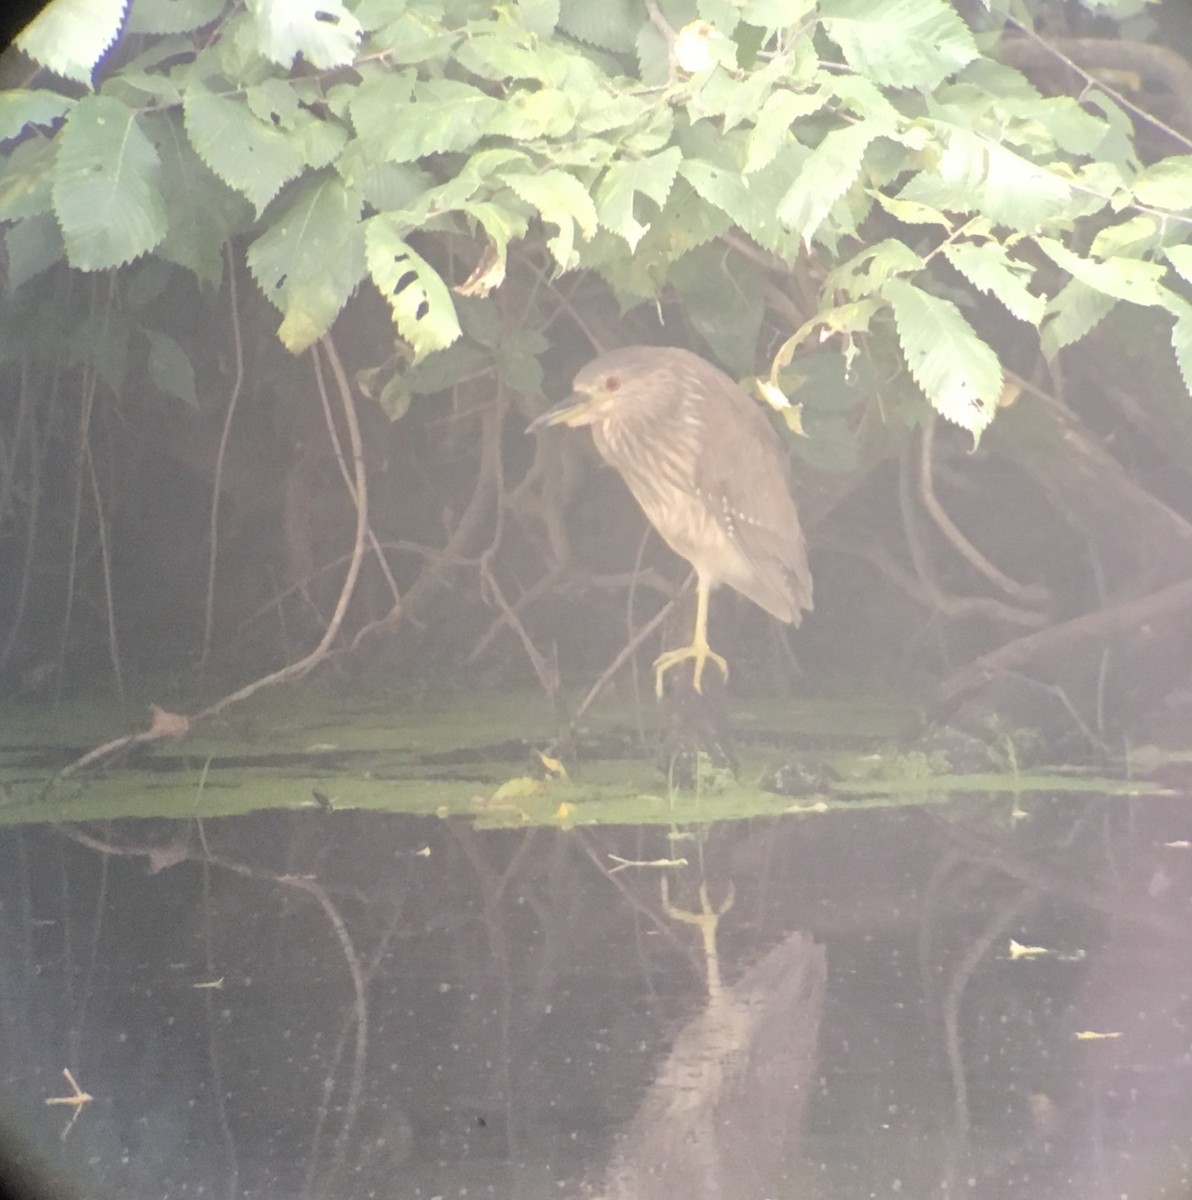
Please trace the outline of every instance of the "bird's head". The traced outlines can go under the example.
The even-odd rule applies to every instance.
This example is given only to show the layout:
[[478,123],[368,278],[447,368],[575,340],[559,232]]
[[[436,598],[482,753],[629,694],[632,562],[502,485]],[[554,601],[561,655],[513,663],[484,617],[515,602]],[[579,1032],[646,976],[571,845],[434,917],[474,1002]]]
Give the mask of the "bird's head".
[[659,368],[660,348],[634,346],[602,354],[582,368],[573,379],[573,394],[542,413],[529,425],[528,432],[555,425],[580,426],[593,424],[611,418],[618,409],[650,395],[650,379]]

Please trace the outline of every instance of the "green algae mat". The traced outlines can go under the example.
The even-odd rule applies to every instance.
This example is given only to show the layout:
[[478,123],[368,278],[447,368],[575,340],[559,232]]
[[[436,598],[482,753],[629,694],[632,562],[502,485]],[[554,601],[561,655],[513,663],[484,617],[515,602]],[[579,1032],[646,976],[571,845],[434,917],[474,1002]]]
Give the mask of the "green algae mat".
[[909,750],[920,718],[904,704],[870,700],[809,700],[738,703],[728,714],[738,761],[736,773],[712,766],[701,756],[680,787],[648,722],[661,720],[650,705],[642,717],[612,704],[589,713],[558,750],[557,721],[542,693],[479,695],[414,705],[400,697],[349,699],[304,687],[257,698],[179,738],[140,743],[83,770],[70,770],[91,748],[148,726],[146,711],[77,701],[54,708],[6,705],[0,727],[0,825],[136,818],[217,817],[274,809],[368,810],[471,818],[483,826],[687,823],[876,806],[937,804],[959,793],[1023,795],[1030,793],[1160,794],[1164,788],[1135,771],[1095,779],[1077,768],[1019,769],[1012,753],[991,752],[987,769],[960,773],[939,755]]

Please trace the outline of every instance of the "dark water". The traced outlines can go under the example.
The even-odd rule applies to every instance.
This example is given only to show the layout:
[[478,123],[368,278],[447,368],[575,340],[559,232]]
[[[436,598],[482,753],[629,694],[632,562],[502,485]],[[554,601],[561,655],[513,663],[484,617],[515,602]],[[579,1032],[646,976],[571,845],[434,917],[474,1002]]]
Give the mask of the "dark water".
[[[94,1197],[536,1197],[835,1198],[959,1196],[1085,1200],[1192,1196],[1192,848],[1192,817],[1184,799],[1035,799],[1015,818],[1011,800],[991,797],[948,812],[853,810],[695,829],[474,830],[468,823],[345,812],[278,813],[189,824],[149,821],[0,833],[0,1082],[9,1157],[42,1167],[43,1194]],[[64,1066],[93,1099],[83,1106],[45,1104],[71,1093]],[[612,855],[641,862],[685,858],[687,867],[618,866]],[[725,909],[716,929],[678,915]]]

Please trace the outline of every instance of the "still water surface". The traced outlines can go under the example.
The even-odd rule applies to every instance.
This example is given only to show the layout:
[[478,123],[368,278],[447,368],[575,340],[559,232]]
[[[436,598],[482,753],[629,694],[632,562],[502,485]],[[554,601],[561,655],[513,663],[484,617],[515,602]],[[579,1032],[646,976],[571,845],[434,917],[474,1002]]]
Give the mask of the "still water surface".
[[[702,827],[479,830],[469,822],[350,812],[271,813],[187,823],[132,821],[0,833],[0,1081],[9,1155],[41,1163],[57,1196],[146,1198],[607,1197],[617,1200],[822,1200],[960,1195],[1001,1200],[1192,1196],[1192,817],[1183,798],[1107,799],[1093,796],[1014,803],[994,797],[942,809],[845,810]],[[90,1102],[47,1104],[73,1096],[67,1067]]]

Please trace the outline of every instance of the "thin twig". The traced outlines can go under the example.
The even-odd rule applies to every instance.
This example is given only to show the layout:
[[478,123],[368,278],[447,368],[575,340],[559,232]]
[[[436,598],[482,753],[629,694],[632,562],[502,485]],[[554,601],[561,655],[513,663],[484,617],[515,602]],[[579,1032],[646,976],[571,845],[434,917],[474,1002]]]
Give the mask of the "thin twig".
[[961,532],[942,507],[934,489],[933,468],[934,438],[937,419],[933,416],[923,429],[920,458],[919,489],[920,500],[940,531],[957,552],[980,574],[1008,595],[1026,604],[1043,604],[1049,600],[1048,590],[1038,585],[1023,585],[1004,574],[982,554]]
[[234,351],[235,375],[226,411],[216,456],[209,529],[210,537],[204,616],[204,632],[199,664],[200,669],[206,666],[211,648],[214,617],[214,602],[219,536],[219,522],[224,466],[231,428],[241,394],[244,376],[242,332],[238,306],[238,296],[235,260],[230,243],[224,248],[229,284],[229,302]]

